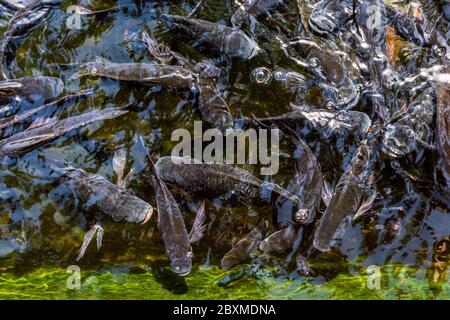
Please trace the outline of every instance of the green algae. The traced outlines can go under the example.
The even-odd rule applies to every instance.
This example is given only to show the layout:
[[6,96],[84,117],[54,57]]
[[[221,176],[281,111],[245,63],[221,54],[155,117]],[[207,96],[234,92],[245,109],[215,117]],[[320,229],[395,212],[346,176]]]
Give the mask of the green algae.
[[62,268],[38,269],[20,276],[4,273],[0,275],[0,299],[85,299],[89,300],[106,299],[135,299],[139,300],[158,299],[261,299],[414,299],[439,299],[446,300],[450,298],[450,282],[442,284],[441,290],[435,292],[429,289],[429,283],[420,270],[414,270],[403,268],[401,274],[395,274],[392,270],[398,266],[386,266],[382,268],[380,288],[368,288],[368,274],[340,274],[333,279],[316,283],[310,279],[303,278],[269,277],[256,278],[246,277],[226,287],[219,286],[218,281],[223,278],[224,273],[216,267],[201,267],[185,278],[178,278],[179,286],[186,289],[176,293],[176,284],[172,283],[173,287],[162,284],[150,269],[137,273],[132,272],[128,269],[113,268],[100,271],[92,270],[81,271],[80,286],[75,286],[72,277],[73,273]]

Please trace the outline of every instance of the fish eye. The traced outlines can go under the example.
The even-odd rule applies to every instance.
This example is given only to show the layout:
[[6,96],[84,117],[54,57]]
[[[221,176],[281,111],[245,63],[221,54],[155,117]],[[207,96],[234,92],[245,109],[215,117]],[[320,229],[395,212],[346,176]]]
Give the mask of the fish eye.
[[309,60],[309,65],[313,68],[318,68],[320,66],[320,62],[318,58],[314,57]]
[[190,251],[187,253],[187,257],[190,258],[194,257],[193,256],[193,252],[191,251]]
[[268,68],[262,67],[260,68],[258,68],[252,71],[251,76],[251,81],[257,84],[260,84],[267,85],[271,82],[272,78],[272,74],[270,70]]
[[360,92],[361,94],[362,89],[362,85],[360,84],[359,84],[355,86],[355,92],[359,94]]

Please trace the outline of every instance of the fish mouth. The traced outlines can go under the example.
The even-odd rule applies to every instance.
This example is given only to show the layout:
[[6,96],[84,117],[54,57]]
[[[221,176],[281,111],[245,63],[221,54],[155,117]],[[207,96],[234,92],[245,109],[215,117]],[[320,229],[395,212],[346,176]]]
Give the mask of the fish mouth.
[[326,252],[330,251],[331,247],[330,244],[326,244],[322,243],[316,239],[314,239],[313,242],[314,249],[315,248],[321,252]]

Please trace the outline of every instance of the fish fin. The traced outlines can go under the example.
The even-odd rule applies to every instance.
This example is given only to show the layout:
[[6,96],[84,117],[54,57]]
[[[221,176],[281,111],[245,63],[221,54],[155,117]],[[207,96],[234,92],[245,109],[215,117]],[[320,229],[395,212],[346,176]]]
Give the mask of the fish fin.
[[373,192],[361,205],[355,215],[353,216],[352,221],[354,223],[358,221],[361,217],[368,213],[369,213],[375,199],[376,199],[377,193],[375,192]]
[[123,182],[124,171],[126,163],[126,157],[127,155],[125,150],[124,149],[120,149],[115,152],[115,153],[112,161],[113,169],[117,176],[117,182],[116,182],[118,186],[122,186]]
[[22,88],[22,84],[20,82],[12,81],[1,81],[0,84],[0,96],[2,90],[17,90]]
[[134,168],[131,168],[127,175],[123,179],[121,184],[119,185],[124,188],[128,188],[129,184],[130,186],[131,179],[134,173]]
[[203,200],[197,212],[191,231],[189,235],[190,242],[191,244],[196,243],[202,239],[205,235],[206,231],[206,226],[205,222],[206,218],[205,209],[205,203]]
[[138,35],[139,39],[143,42],[149,51],[149,52],[152,56],[160,61],[160,63],[164,64],[168,64],[172,61],[173,57],[172,51],[171,50],[168,46],[163,43],[160,43],[153,39],[147,32],[142,30]]
[[195,15],[201,11],[204,1],[205,0],[199,0],[195,7],[194,8],[187,16],[188,19],[189,17],[189,19],[194,17]]
[[31,125],[25,130],[31,130],[42,126],[45,125],[57,122],[58,121],[54,118],[49,118],[39,117],[31,123]]
[[97,223],[86,233],[84,237],[83,242],[80,248],[78,257],[77,257],[76,261],[79,261],[84,255],[87,248],[92,240],[98,229]]
[[98,223],[96,226],[98,231],[97,232],[96,245],[97,243],[97,250],[101,250],[100,249],[102,245],[102,242],[104,231],[103,227]]
[[327,207],[328,207],[331,201],[333,194],[333,190],[331,186],[328,182],[324,180],[323,183],[322,193],[321,194],[322,200],[326,206]]

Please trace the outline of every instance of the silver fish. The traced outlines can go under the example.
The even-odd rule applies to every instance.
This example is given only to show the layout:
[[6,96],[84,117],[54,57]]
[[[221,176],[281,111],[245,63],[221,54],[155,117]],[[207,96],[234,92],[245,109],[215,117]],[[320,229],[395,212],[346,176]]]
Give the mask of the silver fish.
[[321,218],[319,225],[315,232],[313,243],[315,248],[321,251],[328,251],[333,244],[332,242],[339,227],[346,218],[355,215],[361,205],[365,191],[369,184],[370,162],[371,152],[371,148],[366,139],[360,145],[349,167],[339,181],[336,187],[332,198],[330,204]]
[[21,155],[30,151],[61,136],[67,132],[90,124],[97,121],[112,119],[118,117],[127,113],[128,111],[123,109],[119,109],[109,108],[110,109],[99,110],[95,110],[81,115],[75,116],[55,122],[48,123],[38,127],[18,133],[6,139],[0,141],[0,157]]
[[131,63],[113,63],[105,59],[97,57],[95,61],[81,65],[81,70],[71,77],[71,80],[86,76],[103,77],[119,80],[137,82],[145,86],[159,85],[178,88],[195,89],[196,85],[197,76],[191,71],[179,66],[149,64]]
[[98,174],[93,174],[85,172],[84,170],[68,166],[58,170],[63,174],[63,178],[70,187],[81,202],[94,207],[104,214],[109,215],[115,222],[123,221],[135,224],[144,224],[149,221],[153,213],[153,207],[124,188],[112,183],[102,176]]

